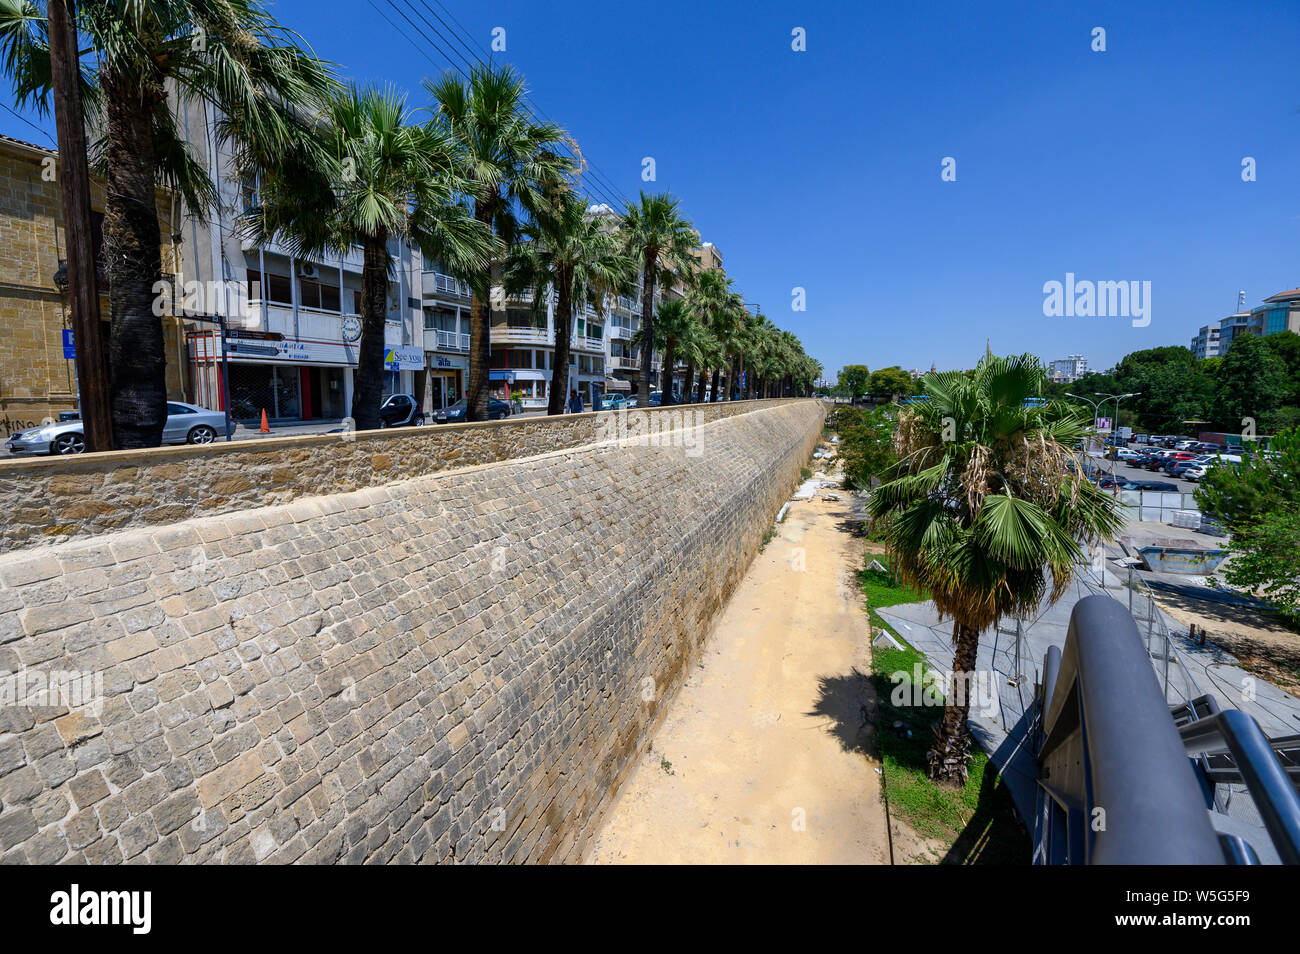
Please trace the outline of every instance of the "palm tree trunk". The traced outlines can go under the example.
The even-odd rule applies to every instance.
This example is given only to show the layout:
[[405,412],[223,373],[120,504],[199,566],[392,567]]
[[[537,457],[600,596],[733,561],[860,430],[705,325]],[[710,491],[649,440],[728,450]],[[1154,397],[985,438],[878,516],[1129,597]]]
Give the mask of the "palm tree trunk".
[[657,250],[647,249],[644,254],[643,267],[643,293],[641,334],[642,334],[640,367],[638,373],[637,397],[638,407],[645,408],[649,406],[648,402],[651,384],[651,360],[653,349],[653,296],[655,288],[655,268],[657,261]]
[[357,430],[371,430],[380,427],[379,410],[382,395],[384,336],[387,306],[388,266],[387,241],[386,233],[369,238],[363,245],[363,295],[362,335],[358,347],[358,364],[355,374],[351,414]]
[[548,398],[548,415],[558,415],[564,413],[568,397],[568,377],[571,345],[572,313],[571,290],[567,275],[563,275],[558,287],[555,317],[555,344],[550,391]]
[[156,204],[156,179],[151,116],[157,99],[130,83],[117,84],[111,76],[101,71],[107,122],[107,175],[104,226],[104,250],[111,314],[109,353],[110,401],[114,448],[128,449],[159,446],[167,414],[165,355],[162,321],[154,311],[155,285],[161,278],[161,243]]
[[738,350],[736,354],[736,373],[735,386],[733,390],[739,399],[744,399],[746,395],[746,389],[744,385],[745,376],[744,373],[744,359],[743,352]]
[[[466,421],[488,420],[490,390],[488,384],[490,359],[491,309],[490,295],[493,277],[493,269],[490,263],[481,277],[482,291],[475,289],[471,301],[471,317],[470,352],[468,358],[468,377],[465,394],[466,402]],[[491,230],[494,215],[492,202],[476,200],[474,216]]]
[[676,342],[674,337],[669,336],[665,343],[664,366],[662,370],[660,387],[665,404],[670,401],[673,393],[672,385],[673,381],[675,358],[675,348]]
[[714,367],[712,375],[710,395],[710,401],[719,401],[720,373],[720,367]]
[[682,392],[682,397],[684,402],[689,402],[692,400],[691,393],[694,382],[695,368],[695,364],[694,360],[690,360],[687,364]]
[[954,620],[953,636],[955,647],[953,670],[947,692],[944,714],[937,729],[935,742],[928,755],[930,777],[950,787],[961,787],[965,782],[970,754],[971,737],[967,723],[971,697],[973,690],[979,639],[979,630]]
[[708,375],[708,367],[702,365],[700,369],[697,388],[696,403],[704,403],[707,379]]
[[728,370],[728,400],[735,400],[738,393],[739,383],[739,378],[737,370],[738,354],[733,352]]

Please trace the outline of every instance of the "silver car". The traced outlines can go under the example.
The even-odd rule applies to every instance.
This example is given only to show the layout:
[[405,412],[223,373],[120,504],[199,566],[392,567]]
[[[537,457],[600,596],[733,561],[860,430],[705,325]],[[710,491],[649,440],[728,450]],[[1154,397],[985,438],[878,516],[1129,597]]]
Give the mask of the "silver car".
[[[55,455],[79,454],[86,450],[81,420],[74,420],[46,425],[12,434],[6,444],[8,451],[15,456],[48,454]],[[166,444],[211,444],[225,427],[224,412],[213,411],[185,403],[168,401],[168,414],[162,434],[162,442]]]

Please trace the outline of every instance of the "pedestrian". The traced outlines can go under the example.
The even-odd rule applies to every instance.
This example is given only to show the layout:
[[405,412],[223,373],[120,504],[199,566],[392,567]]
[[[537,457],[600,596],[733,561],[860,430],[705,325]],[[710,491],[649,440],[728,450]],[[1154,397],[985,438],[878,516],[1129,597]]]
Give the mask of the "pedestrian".
[[571,390],[569,402],[569,409],[570,413],[582,413],[584,410],[583,402],[577,390]]

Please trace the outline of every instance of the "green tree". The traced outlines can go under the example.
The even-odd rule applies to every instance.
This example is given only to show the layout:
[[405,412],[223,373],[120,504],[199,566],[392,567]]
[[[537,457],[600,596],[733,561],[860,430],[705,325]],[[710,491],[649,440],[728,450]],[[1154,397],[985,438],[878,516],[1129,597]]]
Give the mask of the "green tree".
[[872,397],[878,402],[886,402],[899,395],[907,395],[913,393],[914,383],[910,374],[897,366],[892,366],[875,371],[871,374],[868,389]]
[[930,373],[920,380],[928,400],[899,410],[894,449],[899,461],[870,499],[869,513],[885,522],[884,537],[900,575],[907,582],[930,592],[941,615],[953,618],[955,653],[946,707],[929,759],[931,776],[946,784],[961,785],[969,758],[968,693],[976,663],[979,634],[1003,616],[1035,612],[1045,598],[1053,600],[1063,595],[1081,559],[1081,544],[1112,537],[1123,524],[1118,502],[1084,478],[1073,449],[1085,434],[1088,412],[1060,402],[1026,408],[1026,399],[1042,396],[1046,375],[1035,357],[1023,355],[1010,357],[986,356],[969,377],[961,372]]
[[1251,419],[1257,423],[1264,415],[1281,405],[1290,388],[1283,359],[1261,337],[1242,335],[1235,338],[1219,364],[1215,384],[1215,420],[1226,431],[1238,431],[1248,426]]
[[571,337],[574,315],[588,305],[603,317],[606,297],[628,292],[632,284],[637,263],[621,252],[618,242],[600,219],[587,211],[587,204],[567,189],[538,210],[535,222],[524,229],[524,241],[515,247],[506,263],[504,288],[508,296],[532,289],[532,309],[544,316],[548,289],[555,291],[555,345],[548,402],[548,415],[564,414],[568,389]]
[[277,238],[298,257],[329,251],[337,254],[358,245],[363,253],[362,329],[351,412],[357,430],[377,429],[382,395],[384,339],[392,261],[389,242],[413,242],[461,274],[484,267],[495,251],[492,233],[457,199],[466,182],[457,164],[455,144],[437,126],[416,123],[406,108],[406,97],[392,90],[350,87],[331,100],[322,114],[328,120],[313,129],[320,142],[314,153],[326,160],[314,170],[297,167],[265,177],[255,202],[241,219],[242,230],[260,244]]
[[[161,237],[156,209],[159,184],[181,194],[189,214],[202,219],[216,201],[216,187],[179,132],[168,96],[182,103],[211,105],[222,119],[213,127],[217,143],[233,147],[236,168],[248,175],[301,155],[303,146],[301,110],[311,110],[335,89],[330,69],[298,45],[297,37],[277,24],[257,0],[104,0],[78,3],[76,25],[91,69],[85,70],[87,122],[100,136],[91,146],[92,159],[105,176],[104,259],[109,288],[111,324],[108,358],[114,445],[122,449],[159,445],[167,413],[163,325],[153,309],[161,276]],[[11,79],[17,103],[47,115],[51,107],[51,74],[44,4],[23,0],[0,0],[0,62]]]
[[1202,511],[1219,522],[1230,532],[1232,558],[1224,567],[1225,578],[1231,584],[1268,599],[1294,624],[1300,623],[1300,430],[1287,430],[1272,437],[1267,452],[1247,454],[1240,465],[1225,464],[1209,469],[1196,490],[1196,500]]
[[868,392],[871,373],[867,365],[855,364],[845,366],[840,370],[837,381],[837,386],[843,389],[847,395],[854,400],[866,395]]
[[474,202],[473,216],[499,238],[502,256],[466,277],[473,291],[469,370],[466,394],[467,420],[487,420],[489,392],[487,387],[494,271],[520,237],[519,209],[535,215],[547,196],[561,192],[576,168],[572,160],[557,151],[567,136],[557,124],[535,120],[525,106],[526,86],[512,66],[488,64],[472,68],[467,83],[450,70],[438,81],[425,81],[436,108],[434,121],[457,145],[457,162],[464,170],[468,181],[466,190]]
[[893,433],[897,411],[893,406],[885,405],[873,409],[845,406],[835,409],[835,427],[840,439],[838,446],[842,469],[848,487],[859,490],[870,489],[873,478],[883,477],[896,462],[893,450]]
[[651,385],[651,362],[654,343],[655,288],[671,289],[677,276],[691,273],[695,265],[690,252],[698,239],[690,223],[682,214],[679,202],[668,194],[647,195],[643,190],[637,203],[628,202],[622,216],[621,233],[625,252],[639,261],[642,283],[641,364],[638,376],[637,400],[640,407],[647,407]]

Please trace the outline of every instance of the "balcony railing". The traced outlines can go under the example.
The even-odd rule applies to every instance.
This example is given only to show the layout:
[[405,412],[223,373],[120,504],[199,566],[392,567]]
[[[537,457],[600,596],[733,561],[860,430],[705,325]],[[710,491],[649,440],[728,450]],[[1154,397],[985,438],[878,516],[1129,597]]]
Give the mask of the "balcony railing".
[[639,359],[631,356],[612,356],[609,360],[609,365],[612,370],[638,370],[640,367]]
[[430,284],[424,287],[436,293],[468,300],[473,296],[469,285],[451,276],[437,272],[424,272],[424,280]]
[[468,352],[470,347],[470,334],[436,330],[436,348],[441,351]]

